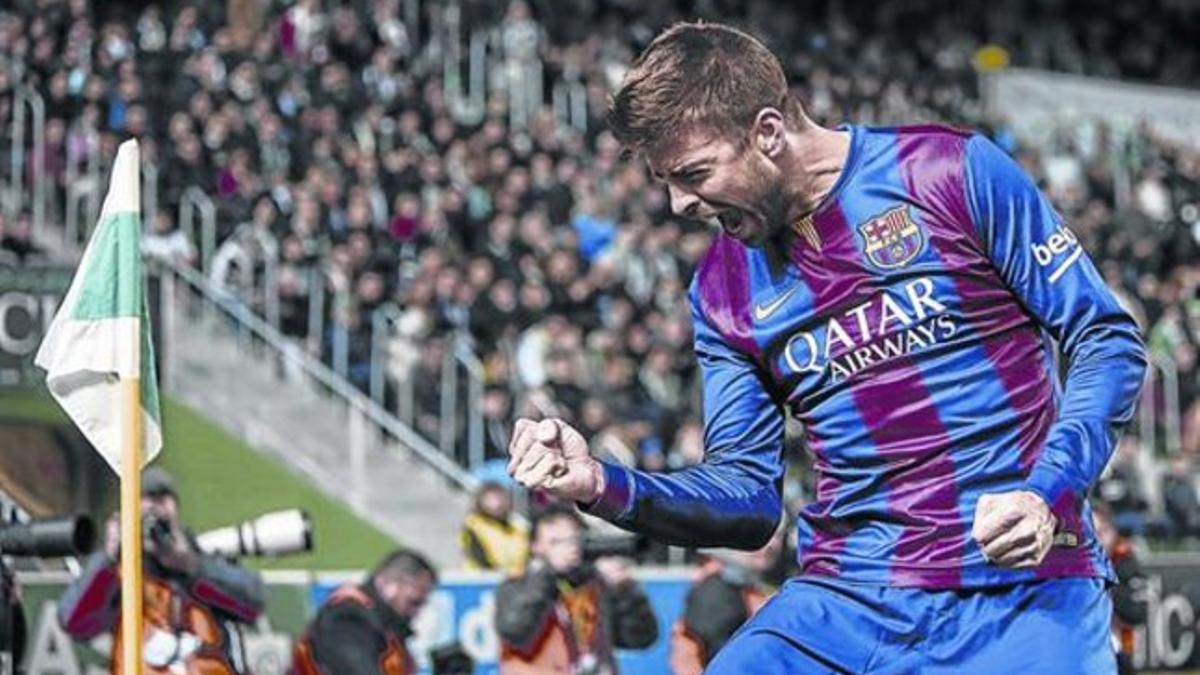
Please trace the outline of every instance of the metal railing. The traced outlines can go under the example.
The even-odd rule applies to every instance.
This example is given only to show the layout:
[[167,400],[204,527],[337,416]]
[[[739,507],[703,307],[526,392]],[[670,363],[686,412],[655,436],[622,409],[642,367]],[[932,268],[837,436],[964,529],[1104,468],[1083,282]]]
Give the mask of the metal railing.
[[44,149],[45,145],[45,106],[42,98],[31,86],[19,86],[14,93],[11,130],[10,179],[6,210],[11,217],[23,209],[25,198],[25,181],[24,170],[27,158],[25,145],[26,127],[26,109],[32,114],[33,157],[31,166],[33,171],[31,188],[33,207],[33,232],[35,236],[41,233],[44,225],[47,194],[47,184]]
[[[479,482],[422,436],[321,361],[304,350],[295,348],[295,343],[253,312],[250,307],[215,288],[197,270],[171,263],[157,266],[163,283],[160,304],[164,326],[179,326],[177,312],[187,312],[191,299],[197,299],[207,308],[206,312],[217,312],[235,323],[238,331],[249,339],[238,339],[239,344],[253,344],[265,349],[286,368],[299,372],[321,391],[343,403],[352,416],[359,415],[363,418],[347,426],[351,458],[364,451],[362,445],[385,435],[390,436],[448,480],[466,490],[473,490]],[[169,338],[171,331],[163,330],[168,337],[164,344],[164,351],[169,361],[173,348]],[[176,286],[181,282],[189,293],[181,294]],[[172,369],[168,366],[165,382],[170,383]]]
[[151,160],[143,158],[141,167],[142,183],[141,187],[142,201],[142,212],[143,232],[152,225],[154,219],[157,215],[159,199],[158,192],[159,169],[157,164]]
[[576,74],[572,75],[564,74],[553,87],[551,99],[557,125],[561,128],[573,128],[582,133],[586,133],[588,126],[588,112],[587,91],[585,86]]
[[[473,470],[484,463],[484,423],[482,409],[485,375],[483,363],[472,349],[468,338],[459,332],[445,335],[446,347],[440,370],[440,386],[438,410],[438,445],[443,454],[455,459],[460,441],[465,443],[463,458],[467,470]],[[414,377],[389,377],[393,355],[391,345],[396,325],[403,314],[396,305],[388,303],[376,309],[371,316],[370,383],[368,388],[371,399],[381,406],[387,406],[389,383],[396,399],[395,410],[400,419],[411,423],[414,418]],[[460,377],[466,376],[465,403],[460,393]]]
[[190,241],[196,242],[194,214],[198,212],[201,218],[200,245],[200,270],[206,274],[210,271],[211,262],[216,246],[216,208],[211,198],[200,188],[196,186],[187,187],[181,196],[177,221],[181,230]]
[[1167,453],[1172,455],[1182,451],[1182,433],[1181,404],[1178,366],[1171,358],[1151,353],[1139,407],[1139,428],[1141,439],[1145,447],[1151,450],[1162,448]]
[[[77,248],[82,242],[82,235],[86,235],[94,225],[99,215],[102,185],[99,134],[93,129],[85,129],[84,156],[79,156],[74,146],[69,145],[65,176],[66,183],[65,190],[64,221],[63,240],[68,247]],[[79,163],[86,160],[86,174],[81,178],[79,174]]]

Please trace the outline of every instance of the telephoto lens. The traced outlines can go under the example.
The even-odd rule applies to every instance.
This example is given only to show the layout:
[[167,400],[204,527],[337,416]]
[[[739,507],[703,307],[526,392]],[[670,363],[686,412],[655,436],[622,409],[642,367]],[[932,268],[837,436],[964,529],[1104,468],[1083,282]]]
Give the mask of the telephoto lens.
[[298,508],[264,514],[242,523],[209,531],[199,535],[197,541],[201,550],[208,554],[229,557],[260,556],[274,556],[311,551],[313,544],[312,524],[308,514]]
[[75,515],[40,519],[35,519],[25,523],[11,524],[0,528],[0,552],[5,555],[31,557],[56,557],[82,555],[89,553],[95,545],[96,533],[93,521],[85,515]]

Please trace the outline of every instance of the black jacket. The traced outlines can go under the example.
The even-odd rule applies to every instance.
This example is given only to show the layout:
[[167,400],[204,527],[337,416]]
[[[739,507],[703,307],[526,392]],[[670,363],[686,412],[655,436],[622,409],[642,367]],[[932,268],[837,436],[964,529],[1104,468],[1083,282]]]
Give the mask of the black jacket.
[[584,566],[571,576],[558,577],[547,569],[527,573],[523,576],[507,580],[497,589],[495,625],[498,634],[506,643],[520,647],[528,645],[537,638],[559,599],[559,583],[578,588],[589,583],[599,583],[601,588],[600,618],[613,643],[607,647],[638,649],[647,648],[658,639],[658,626],[657,619],[647,597],[635,582],[618,587],[607,586],[591,566]]
[[368,602],[348,601],[329,602],[321,608],[303,637],[312,659],[319,667],[321,672],[333,675],[378,675],[385,672],[383,665],[389,650],[400,651],[395,655],[401,661],[408,662],[410,658],[404,645],[412,631],[408,620],[400,616],[377,595],[372,582],[368,581],[356,589]]

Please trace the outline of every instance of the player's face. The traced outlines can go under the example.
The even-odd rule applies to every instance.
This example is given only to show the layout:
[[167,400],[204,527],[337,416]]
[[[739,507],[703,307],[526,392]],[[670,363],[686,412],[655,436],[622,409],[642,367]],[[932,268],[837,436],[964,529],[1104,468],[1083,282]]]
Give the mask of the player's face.
[[702,220],[716,220],[727,234],[748,246],[762,246],[781,228],[786,216],[780,173],[776,165],[750,142],[702,131],[684,132],[676,142],[646,154],[653,175],[667,185],[672,211],[681,216]]

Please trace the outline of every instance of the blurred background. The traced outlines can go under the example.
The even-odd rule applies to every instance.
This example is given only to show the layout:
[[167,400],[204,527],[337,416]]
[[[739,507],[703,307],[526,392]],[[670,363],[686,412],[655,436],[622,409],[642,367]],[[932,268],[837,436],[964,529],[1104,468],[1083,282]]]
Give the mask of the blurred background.
[[[1149,610],[1132,637],[1138,666],[1172,670],[1200,664],[1200,1],[1013,0],[1008,2],[667,0],[342,0],[5,0],[0,9],[0,486],[8,520],[84,511],[102,523],[116,502],[116,480],[50,401],[32,358],[98,215],[116,148],[127,137],[142,141],[144,236],[166,435],[162,464],[173,472],[185,520],[200,531],[285,508],[304,508],[312,518],[316,545],[307,554],[247,559],[269,583],[268,612],[247,638],[255,673],[284,672],[291,642],[334,582],[357,574],[398,542],[425,552],[442,571],[442,584],[418,622],[415,654],[457,640],[485,673],[495,670],[490,594],[502,572],[481,571],[459,532],[481,486],[497,480],[512,494],[516,524],[546,501],[506,483],[503,458],[515,416],[562,416],[583,430],[600,456],[634,467],[667,472],[701,461],[704,446],[685,288],[713,233],[705,225],[675,218],[642,164],[625,158],[602,122],[608,97],[639,50],[672,21],[702,17],[747,27],[783,58],[797,96],[818,122],[887,125],[936,121],[981,130],[1021,161],[1062,213],[1146,335],[1152,359],[1141,404],[1095,494],[1147,571],[1138,589]],[[651,649],[621,654],[623,672],[665,672],[668,634],[704,554],[619,536],[597,522],[591,533],[613,551],[631,559],[659,617],[660,638]],[[92,672],[105,645],[56,643],[53,602],[75,563],[22,559],[31,641],[30,672]],[[802,428],[788,429],[786,505],[790,519],[813,493]],[[781,580],[793,555],[784,551],[775,562]]]

